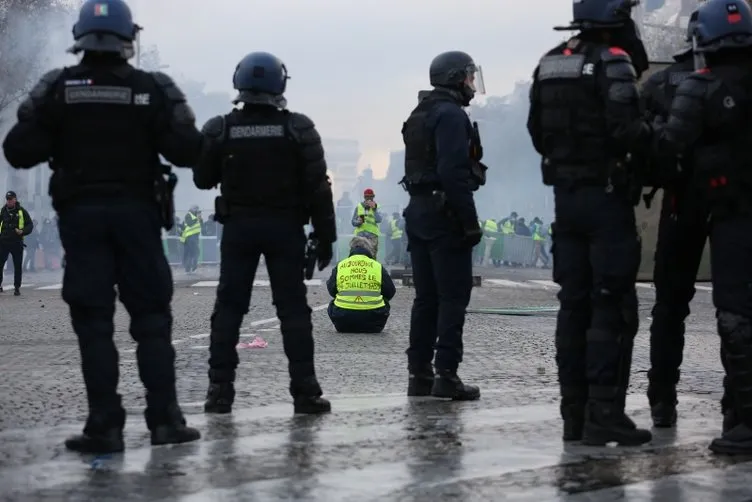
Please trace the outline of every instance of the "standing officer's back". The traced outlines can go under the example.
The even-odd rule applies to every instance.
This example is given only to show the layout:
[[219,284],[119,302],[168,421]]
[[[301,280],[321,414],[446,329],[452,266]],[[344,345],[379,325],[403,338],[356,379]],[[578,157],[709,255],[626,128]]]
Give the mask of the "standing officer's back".
[[419,94],[419,104],[407,119],[402,130],[405,147],[405,176],[402,183],[410,194],[410,200],[405,212],[408,246],[411,256],[416,297],[412,306],[409,347],[407,351],[409,376],[408,396],[431,396],[473,401],[481,396],[478,387],[463,384],[456,374],[463,355],[462,337],[466,311],[472,287],[472,249],[482,237],[472,192],[485,182],[485,172],[480,165],[481,151],[479,139],[463,107],[468,106],[477,89],[482,90],[482,78],[472,58],[464,52],[453,51],[438,55],[430,65],[430,83],[435,89],[427,94]]
[[18,111],[18,121],[3,143],[6,158],[15,168],[28,168],[49,160],[53,173],[49,186],[53,204],[59,216],[59,231],[66,258],[62,297],[69,306],[73,327],[78,337],[90,413],[82,435],[67,440],[67,448],[83,452],[121,452],[125,413],[118,390],[118,354],[113,341],[116,291],[131,317],[130,331],[138,346],[136,353],[140,376],[147,391],[145,416],[153,444],[182,443],[200,438],[197,430],[187,427],[177,402],[174,363],[175,353],[171,343],[172,317],[170,307],[173,291],[171,272],[161,244],[161,226],[168,225],[163,216],[172,214],[158,153],[179,167],[194,164],[203,143],[183,94],[166,74],[142,72],[126,63],[134,54],[134,42],[139,27],[133,23],[130,10],[122,0],[86,1],[73,31],[76,42],[70,52],[84,54],[80,64],[45,74]]
[[318,243],[318,270],[325,268],[332,259],[332,246],[336,239],[333,199],[320,137],[312,121],[305,115],[287,111],[284,93],[288,76],[286,66],[272,54],[258,52],[249,54],[238,64],[233,78],[234,86],[239,92],[234,104],[242,103],[242,108],[209,120],[202,129],[209,145],[194,171],[194,182],[199,189],[210,189],[221,183],[221,196],[217,198],[215,216],[223,225],[220,278],[214,312],[211,317],[209,386],[205,408],[209,413],[227,413],[231,411],[238,358],[236,347],[243,317],[248,312],[254,278],[262,253],[271,284],[273,302],[280,320],[284,349],[289,362],[290,388],[296,413],[321,413],[330,411],[330,403],[324,399],[314,369],[314,343],[312,333],[311,311],[307,303],[304,277],[306,241],[303,226],[311,220]]
[[623,411],[630,375],[633,341],[639,327],[635,283],[640,257],[640,244],[636,229],[634,210],[635,183],[627,161],[628,153],[648,148],[651,130],[642,120],[636,80],[638,73],[647,69],[647,57],[630,16],[633,0],[583,0],[573,4],[574,23],[565,29],[580,31],[577,35],[547,53],[536,68],[530,98],[528,129],[535,148],[542,156],[543,183],[555,188],[555,225],[553,235],[554,268],[552,277],[561,287],[558,295],[561,304],[556,327],[556,347],[565,440],[583,439],[587,444],[602,445],[611,441],[625,444],[643,444],[651,439],[650,431],[638,429]]
[[[684,346],[685,320],[690,312],[690,303],[695,293],[695,281],[705,247],[709,230],[709,211],[704,187],[699,189],[691,183],[692,155],[683,155],[680,165],[676,156],[670,155],[652,160],[656,169],[651,169],[658,177],[654,180],[655,186],[663,188],[663,193],[653,273],[655,300],[650,328],[650,362],[648,394],[654,427],[672,427],[677,421],[677,397],[676,386],[679,381]],[[651,75],[643,85],[642,98],[649,119],[667,120],[678,86],[695,71],[695,58],[691,46],[695,23],[689,23],[686,47],[674,56],[675,62],[666,68]]]
[[752,45],[752,10],[745,0],[709,0],[698,7],[693,17],[696,24],[693,33],[695,50],[706,65],[683,80],[677,90],[668,119],[663,125],[656,145],[660,151],[692,158],[692,184],[703,193],[710,209],[710,248],[713,291],[724,376],[724,395],[720,404],[724,415],[722,436],[713,440],[709,448],[716,453],[749,455],[752,451],[752,298],[749,291],[752,280],[752,262],[749,257],[752,246],[752,156],[749,145],[752,134]]

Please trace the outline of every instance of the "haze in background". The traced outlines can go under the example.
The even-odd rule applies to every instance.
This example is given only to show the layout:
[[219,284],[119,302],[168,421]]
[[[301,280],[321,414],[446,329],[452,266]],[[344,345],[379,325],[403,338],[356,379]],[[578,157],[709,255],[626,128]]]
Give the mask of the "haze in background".
[[356,138],[364,150],[402,149],[401,123],[415,104],[417,91],[428,87],[428,64],[441,51],[457,49],[470,53],[483,68],[488,91],[496,95],[510,92],[516,80],[529,78],[540,54],[563,37],[551,30],[551,26],[569,21],[572,3],[559,0],[537,0],[530,2],[487,0],[322,0],[311,2],[296,0],[139,0],[131,2],[137,19],[146,29],[142,34],[144,44],[156,44],[164,61],[171,69],[208,84],[209,89],[232,91],[231,79],[236,63],[248,52],[262,50],[274,53],[287,64],[291,77],[287,94],[290,108],[311,115],[325,137]]
[[[202,125],[210,116],[230,111],[232,92],[231,78],[237,63],[248,51],[264,50],[276,54],[287,64],[291,77],[286,95],[291,109],[312,116],[325,140],[356,139],[363,155],[357,163],[361,179],[354,177],[334,183],[338,194],[349,190],[355,203],[365,185],[377,189],[377,199],[395,210],[406,203],[407,197],[397,183],[402,175],[400,126],[417,102],[417,91],[428,88],[428,64],[441,51],[457,49],[470,53],[483,68],[488,97],[478,100],[470,115],[480,121],[489,172],[489,184],[479,191],[476,198],[482,218],[501,218],[514,209],[529,220],[537,214],[548,220],[552,214],[551,191],[541,185],[538,155],[533,151],[525,126],[528,82],[539,57],[569,34],[552,31],[552,26],[566,24],[571,16],[571,2],[558,0],[515,2],[508,0],[359,0],[319,0],[311,3],[298,0],[130,0],[136,21],[144,27],[141,40],[143,48],[158,48],[158,64],[186,91]],[[61,15],[42,17],[33,27],[17,30],[11,50],[18,56],[4,71],[14,71],[18,60],[41,61],[33,79],[51,67],[76,61],[64,52],[71,42],[72,19]],[[178,209],[186,209],[193,203],[211,211],[214,194],[193,189],[189,170],[179,170]],[[666,0],[660,23],[667,23],[684,0]],[[45,186],[30,193],[46,193],[47,168],[38,168],[45,176],[36,176],[31,184]],[[0,171],[0,189],[16,188],[20,183],[9,183]],[[8,107],[0,118],[0,133],[8,123]],[[39,45],[39,33],[45,33],[45,44]],[[0,15],[7,0],[0,0]],[[2,63],[8,59],[0,52]]]

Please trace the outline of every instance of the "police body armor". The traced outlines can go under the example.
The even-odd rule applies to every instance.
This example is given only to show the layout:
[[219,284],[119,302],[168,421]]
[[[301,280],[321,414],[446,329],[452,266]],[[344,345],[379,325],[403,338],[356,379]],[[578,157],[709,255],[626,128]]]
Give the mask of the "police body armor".
[[694,167],[693,178],[695,185],[705,189],[708,195],[714,217],[737,213],[752,214],[752,152],[749,147],[752,142],[752,124],[749,120],[752,105],[752,70],[739,68],[723,67],[714,69],[704,77],[708,79],[705,95],[705,122],[703,135],[693,148],[692,153]]
[[[658,116],[665,121],[669,116],[676,91],[681,83],[694,72],[694,61],[689,56],[687,59],[674,63],[664,70],[651,76],[644,84],[642,96],[645,102],[645,111],[647,120],[651,122]],[[651,208],[652,200],[660,187],[674,186],[685,183],[691,170],[691,156],[686,156],[681,163],[675,156],[661,156],[661,152],[655,152],[650,159],[645,160],[646,168],[641,175],[643,185],[654,187],[651,191],[643,196],[647,208]]]
[[230,214],[240,212],[254,216],[272,216],[293,217],[304,223],[307,215],[304,203],[304,177],[301,168],[299,149],[289,127],[290,112],[271,107],[246,105],[246,110],[235,110],[225,116],[225,133],[221,148],[222,158],[221,193]]
[[609,167],[617,159],[624,159],[628,152],[617,150],[610,140],[605,115],[605,108],[597,80],[597,70],[608,47],[602,44],[590,43],[575,40],[578,44],[566,43],[557,47],[540,60],[537,77],[539,116],[544,153],[542,167],[544,184],[551,186],[575,184],[607,184],[610,175]]
[[[405,175],[400,183],[412,195],[425,191],[441,190],[441,186],[437,171],[437,164],[434,131],[428,127],[429,118],[439,103],[444,102],[457,103],[450,96],[434,93],[427,96],[422,96],[418,105],[403,124],[402,131],[403,140],[405,145]],[[486,181],[485,172],[487,168],[480,163],[482,156],[482,148],[477,127],[473,125],[467,119],[468,137],[472,139],[468,146],[473,164],[467,175],[472,182],[474,191]]]
[[112,67],[95,68],[82,65],[65,68],[53,86],[52,96],[53,116],[58,119],[55,130],[57,136],[54,161],[50,163],[54,173],[50,183],[50,194],[56,207],[80,196],[127,196],[155,200],[155,179],[162,176],[162,169],[155,144],[153,126],[156,116],[165,107],[156,101],[163,99],[153,75],[124,65]]

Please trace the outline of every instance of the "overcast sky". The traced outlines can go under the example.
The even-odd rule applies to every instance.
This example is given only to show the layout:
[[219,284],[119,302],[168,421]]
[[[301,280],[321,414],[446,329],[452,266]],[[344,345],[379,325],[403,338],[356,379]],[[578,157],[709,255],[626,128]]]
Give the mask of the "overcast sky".
[[157,44],[170,73],[180,73],[205,82],[214,90],[232,90],[231,78],[236,64],[246,53],[258,50],[272,52],[285,62],[291,75],[287,94],[290,110],[308,113],[326,137],[349,137],[359,140],[364,150],[401,149],[400,126],[416,102],[418,90],[428,88],[428,66],[434,56],[445,50],[465,50],[483,67],[487,91],[492,94],[504,94],[510,91],[515,81],[529,78],[540,55],[563,38],[551,29],[553,25],[567,22],[571,15],[571,1],[565,0],[142,0],[130,0],[136,21],[145,28],[142,37],[144,45]]

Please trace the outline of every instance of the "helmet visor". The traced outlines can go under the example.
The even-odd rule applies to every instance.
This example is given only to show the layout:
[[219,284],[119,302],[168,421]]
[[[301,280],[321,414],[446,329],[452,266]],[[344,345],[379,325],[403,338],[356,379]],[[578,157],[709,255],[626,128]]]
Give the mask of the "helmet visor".
[[471,64],[466,67],[466,78],[465,82],[467,86],[471,88],[475,93],[482,94],[486,93],[485,83],[484,82],[482,69],[480,65]]

